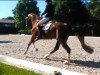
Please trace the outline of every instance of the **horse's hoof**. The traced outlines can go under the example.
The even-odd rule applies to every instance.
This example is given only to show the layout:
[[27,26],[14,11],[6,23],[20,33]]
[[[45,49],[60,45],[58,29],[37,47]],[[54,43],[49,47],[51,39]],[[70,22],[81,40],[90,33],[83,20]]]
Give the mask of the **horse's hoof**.
[[69,65],[71,64],[69,63],[71,62],[67,61],[62,62],[66,65],[66,64]]
[[26,55],[26,52],[23,54]]
[[44,57],[44,59],[49,59],[50,54],[46,54]]
[[54,75],[63,75],[58,71],[54,71]]
[[38,51],[37,47],[35,50],[36,51]]

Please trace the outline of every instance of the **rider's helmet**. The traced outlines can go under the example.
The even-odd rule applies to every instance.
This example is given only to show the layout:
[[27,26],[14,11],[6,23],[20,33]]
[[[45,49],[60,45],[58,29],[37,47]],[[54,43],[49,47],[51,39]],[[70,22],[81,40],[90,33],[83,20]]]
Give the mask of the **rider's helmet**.
[[52,0],[45,0],[45,2],[52,2]]

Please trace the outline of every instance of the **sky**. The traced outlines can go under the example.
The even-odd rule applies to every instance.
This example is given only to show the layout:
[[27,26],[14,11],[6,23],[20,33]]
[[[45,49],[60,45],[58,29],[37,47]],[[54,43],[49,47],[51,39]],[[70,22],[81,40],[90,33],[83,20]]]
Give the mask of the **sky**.
[[[16,0],[0,0],[0,19],[9,17],[10,16],[14,17],[13,16],[13,12],[11,11],[17,6],[15,5],[19,2]],[[37,0],[38,4],[36,5],[38,6],[40,11],[43,12],[45,8],[46,2],[45,4],[45,0]]]

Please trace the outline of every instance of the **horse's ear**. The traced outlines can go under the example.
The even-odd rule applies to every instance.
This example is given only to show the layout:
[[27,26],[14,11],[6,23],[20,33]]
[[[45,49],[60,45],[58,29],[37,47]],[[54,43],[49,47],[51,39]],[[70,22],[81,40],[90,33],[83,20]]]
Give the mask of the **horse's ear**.
[[27,20],[28,18],[29,17],[24,18]]
[[32,14],[28,14],[29,17],[32,17]]
[[31,15],[36,15],[33,13],[31,13]]
[[38,17],[38,20],[41,20],[42,18],[43,17]]

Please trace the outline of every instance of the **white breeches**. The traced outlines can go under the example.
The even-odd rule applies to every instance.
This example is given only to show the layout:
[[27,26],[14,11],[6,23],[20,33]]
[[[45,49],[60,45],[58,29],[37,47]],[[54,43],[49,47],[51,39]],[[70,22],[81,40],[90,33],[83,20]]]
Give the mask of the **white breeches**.
[[46,17],[44,18],[37,23],[37,27],[39,24],[42,24],[46,22],[51,18],[48,17]]

